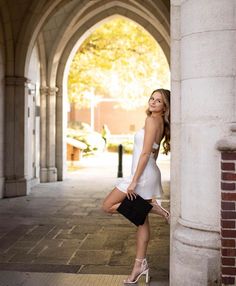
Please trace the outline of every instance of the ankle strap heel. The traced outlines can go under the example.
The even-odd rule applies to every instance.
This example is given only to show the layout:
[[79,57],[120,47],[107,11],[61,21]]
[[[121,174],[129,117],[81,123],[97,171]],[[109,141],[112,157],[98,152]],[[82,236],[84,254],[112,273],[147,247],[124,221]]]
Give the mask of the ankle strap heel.
[[148,264],[146,258],[142,259],[137,258],[134,260],[141,262],[140,271],[134,279],[135,280],[130,280],[129,278],[125,280],[124,279],[124,284],[136,284],[139,279],[142,275],[145,275],[145,279],[147,284],[149,281],[149,271]]
[[148,267],[147,259],[146,258],[142,259],[137,258],[134,260],[141,262],[141,267],[142,271],[146,270]]

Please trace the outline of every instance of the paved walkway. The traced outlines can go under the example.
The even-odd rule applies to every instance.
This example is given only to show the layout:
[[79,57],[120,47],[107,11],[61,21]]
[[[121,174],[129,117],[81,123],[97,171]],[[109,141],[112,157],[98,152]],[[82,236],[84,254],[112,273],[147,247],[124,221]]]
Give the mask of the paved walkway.
[[[94,274],[82,274],[46,273],[13,272],[9,271],[0,271],[1,280],[0,282],[0,286],[43,286],[104,286],[119,286],[124,285],[123,280],[128,276],[122,275],[116,275]],[[150,283],[145,284],[145,279],[142,277],[136,285],[143,286],[168,286],[168,282],[164,282],[150,281]]]
[[[130,271],[135,258],[135,235],[136,227],[119,214],[109,215],[105,214],[99,209],[103,198],[113,187],[117,179],[117,155],[105,153],[94,159],[90,158],[81,162],[78,170],[68,174],[63,182],[50,183],[37,185],[28,196],[0,200],[0,272],[0,285],[18,285],[9,283],[19,276],[27,283],[19,285],[29,285],[26,278],[28,274],[33,279],[32,272],[44,272],[51,273],[56,280],[61,275],[70,275],[65,273],[77,273],[90,275],[63,276],[76,281],[80,279],[94,279],[92,274],[101,274],[104,279],[115,279],[116,283],[123,280]],[[153,285],[167,285],[163,282],[168,280],[169,262],[169,227],[161,217],[150,214],[151,238],[148,250],[148,259],[151,270],[152,280]],[[162,180],[165,196],[163,203],[163,207],[169,207],[169,160],[160,157],[157,161],[162,173]],[[131,163],[131,156],[126,155],[124,159],[124,176],[129,175]],[[1,284],[2,278],[9,279],[8,284]],[[87,284],[69,284],[72,285],[101,285],[99,284]],[[67,285],[65,284],[45,284],[39,285]],[[6,274],[10,269],[14,275]],[[105,285],[119,285],[113,283]]]

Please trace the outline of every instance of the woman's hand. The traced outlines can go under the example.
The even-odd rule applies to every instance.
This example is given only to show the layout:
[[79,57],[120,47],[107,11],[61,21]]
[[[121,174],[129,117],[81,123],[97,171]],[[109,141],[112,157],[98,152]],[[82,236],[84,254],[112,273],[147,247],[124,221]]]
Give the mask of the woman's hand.
[[132,200],[136,198],[137,194],[135,193],[135,189],[137,185],[137,184],[136,182],[132,182],[127,189],[127,195],[128,199],[131,199]]

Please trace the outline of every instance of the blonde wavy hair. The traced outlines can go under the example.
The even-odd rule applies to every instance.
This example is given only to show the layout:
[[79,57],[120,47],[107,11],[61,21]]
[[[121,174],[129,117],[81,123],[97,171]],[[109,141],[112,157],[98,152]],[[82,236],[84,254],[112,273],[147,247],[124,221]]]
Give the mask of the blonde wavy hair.
[[[149,101],[151,97],[154,93],[159,92],[162,96],[165,108],[164,115],[163,113],[164,123],[164,129],[163,136],[161,140],[161,143],[164,137],[163,146],[164,149],[163,154],[167,155],[170,150],[170,96],[171,94],[169,90],[160,88],[162,89],[157,89],[153,91],[149,99]],[[147,108],[146,113],[149,116],[153,113],[148,109]]]

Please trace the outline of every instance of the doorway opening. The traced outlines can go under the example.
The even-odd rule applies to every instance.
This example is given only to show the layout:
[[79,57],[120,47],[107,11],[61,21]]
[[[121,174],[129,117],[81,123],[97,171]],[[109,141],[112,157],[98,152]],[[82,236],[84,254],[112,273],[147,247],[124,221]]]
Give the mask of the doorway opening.
[[[130,167],[134,132],[141,128],[145,119],[148,98],[153,90],[160,87],[170,89],[170,74],[168,62],[162,49],[150,33],[137,23],[123,16],[112,16],[100,22],[78,41],[68,60],[64,80],[67,87],[65,95],[67,111],[66,137],[67,151],[67,174],[74,172],[86,172],[96,165],[100,170],[104,165],[104,160],[107,164],[106,168],[111,171],[110,175],[114,177],[117,173],[118,147],[122,143],[124,156],[124,175],[128,174]],[[105,174],[109,174],[106,170]]]

